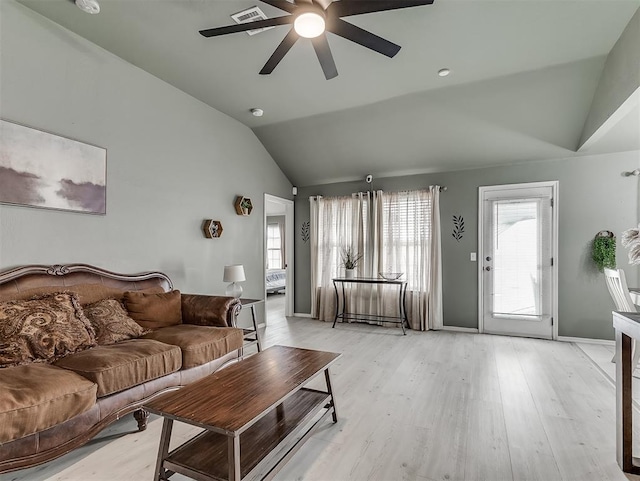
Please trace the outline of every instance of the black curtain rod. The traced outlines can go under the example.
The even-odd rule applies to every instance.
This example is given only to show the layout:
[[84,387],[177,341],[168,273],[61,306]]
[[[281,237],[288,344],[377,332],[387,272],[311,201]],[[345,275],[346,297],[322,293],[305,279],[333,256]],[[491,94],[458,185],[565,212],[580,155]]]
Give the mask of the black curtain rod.
[[[439,186],[439,191],[441,192],[445,192],[449,189],[445,186]],[[314,199],[318,197],[323,197],[321,196],[310,196],[310,199]],[[362,193],[371,192],[373,191],[364,191],[366,192],[362,192]],[[348,195],[346,195],[342,197],[348,197]]]

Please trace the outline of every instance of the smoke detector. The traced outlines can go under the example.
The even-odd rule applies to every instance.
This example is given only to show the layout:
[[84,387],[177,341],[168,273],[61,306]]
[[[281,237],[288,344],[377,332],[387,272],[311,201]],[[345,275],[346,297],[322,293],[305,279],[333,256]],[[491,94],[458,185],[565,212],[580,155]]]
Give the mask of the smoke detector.
[[[240,12],[239,12],[230,16],[237,24],[243,24],[260,20],[267,20],[268,18],[260,8],[255,6]],[[271,29],[276,27],[266,27],[252,30],[248,30],[247,33],[251,36]]]
[[100,6],[97,0],[75,0],[75,5],[83,11],[90,14],[98,14],[100,11]]

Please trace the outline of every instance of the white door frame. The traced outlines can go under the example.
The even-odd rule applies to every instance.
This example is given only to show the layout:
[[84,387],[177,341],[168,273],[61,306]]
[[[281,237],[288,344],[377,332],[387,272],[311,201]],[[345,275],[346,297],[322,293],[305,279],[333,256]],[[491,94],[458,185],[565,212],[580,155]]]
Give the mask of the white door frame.
[[527,183],[498,185],[490,186],[480,186],[478,200],[478,327],[479,333],[484,333],[484,319],[483,264],[481,255],[484,251],[483,246],[484,239],[483,210],[484,208],[483,195],[486,191],[498,188],[509,189],[531,187],[531,188],[542,187],[550,187],[552,191],[552,210],[551,208],[553,265],[551,272],[552,292],[551,296],[552,310],[552,339],[557,341],[558,337],[558,227],[558,193],[559,181],[545,181]]
[[[285,257],[286,273],[285,296],[285,316],[293,316],[294,310],[294,212],[294,201],[265,193],[264,198],[263,243],[263,271],[266,271],[267,259],[266,253],[267,251],[267,201],[279,204],[284,205],[285,209]],[[263,275],[264,300],[267,296],[266,291],[266,283]]]

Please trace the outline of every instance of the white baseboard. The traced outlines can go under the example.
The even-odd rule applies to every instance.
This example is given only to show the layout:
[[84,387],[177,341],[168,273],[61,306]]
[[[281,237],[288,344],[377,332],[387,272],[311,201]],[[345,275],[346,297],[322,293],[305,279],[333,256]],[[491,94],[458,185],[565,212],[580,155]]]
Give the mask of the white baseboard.
[[615,346],[615,341],[611,340],[598,339],[584,338],[578,337],[558,336],[558,341],[563,342],[583,343],[588,344],[595,344],[600,345]]
[[448,326],[444,325],[440,330],[458,332],[473,333],[477,333],[480,331],[476,328],[470,328],[454,326]]
[[295,313],[294,311],[293,317],[311,318],[311,314],[309,313]]

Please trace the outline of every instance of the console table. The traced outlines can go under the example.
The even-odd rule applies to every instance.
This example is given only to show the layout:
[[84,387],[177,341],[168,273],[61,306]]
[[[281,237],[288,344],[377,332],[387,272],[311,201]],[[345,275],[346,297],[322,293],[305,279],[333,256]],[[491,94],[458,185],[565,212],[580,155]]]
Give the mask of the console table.
[[[329,366],[342,354],[281,346],[274,346],[218,371],[179,390],[162,395],[145,405],[146,409],[165,418],[163,426],[154,476],[154,481],[167,480],[176,472],[199,481],[215,481],[270,480],[330,415],[335,424],[337,417],[329,370]],[[170,451],[169,447],[174,420],[203,428],[203,432]],[[324,374],[327,391],[304,387],[308,382]]]
[[[336,303],[336,308],[334,321],[332,326],[334,329],[338,319],[347,320],[375,321],[384,322],[399,323],[402,329],[403,334],[406,335],[404,324],[406,322],[408,328],[409,325],[406,313],[406,298],[407,280],[390,280],[379,278],[334,278],[333,283],[335,291]],[[346,312],[345,291],[345,284],[389,285],[398,287],[398,304],[399,316],[385,316],[366,314],[362,314],[350,312]],[[342,300],[342,311],[340,314],[340,298],[338,284],[341,284]]]

